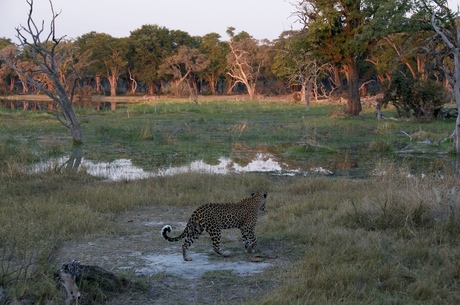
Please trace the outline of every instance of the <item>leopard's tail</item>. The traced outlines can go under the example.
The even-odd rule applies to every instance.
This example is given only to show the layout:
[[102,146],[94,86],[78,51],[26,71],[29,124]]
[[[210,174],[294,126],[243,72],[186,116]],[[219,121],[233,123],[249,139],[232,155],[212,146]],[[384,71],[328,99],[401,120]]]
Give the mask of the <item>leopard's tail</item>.
[[161,235],[167,240],[171,242],[175,242],[185,238],[187,228],[184,229],[184,230],[179,236],[175,237],[171,237],[166,234],[170,232],[171,232],[172,229],[170,225],[165,225],[161,230]]

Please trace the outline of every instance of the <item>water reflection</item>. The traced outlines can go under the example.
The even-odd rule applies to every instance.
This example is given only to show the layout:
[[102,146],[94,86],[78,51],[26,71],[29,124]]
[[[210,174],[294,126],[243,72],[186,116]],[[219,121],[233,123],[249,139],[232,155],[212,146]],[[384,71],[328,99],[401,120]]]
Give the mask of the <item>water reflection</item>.
[[[42,111],[53,110],[55,106],[53,101],[49,100],[28,100],[20,99],[18,100],[0,99],[0,107],[9,109],[13,110],[17,110]],[[102,100],[95,101],[87,100],[78,100],[73,103],[73,107],[85,109],[88,108],[93,108],[97,110],[115,110],[118,104],[122,104],[126,102],[121,100],[114,101],[106,100],[108,101]]]
[[[187,165],[175,167],[161,168],[155,171],[146,171],[142,168],[132,164],[131,160],[127,159],[118,159],[112,162],[96,162],[82,158],[75,164],[75,157],[63,157],[36,164],[31,168],[31,172],[39,172],[48,170],[63,169],[84,170],[91,175],[104,178],[111,181],[131,180],[142,179],[150,177],[166,176],[190,172],[218,174],[243,173],[256,172],[269,172],[281,175],[303,175],[307,173],[297,169],[290,169],[287,164],[276,161],[273,156],[260,153],[244,167],[240,165],[229,158],[220,158],[217,165],[210,165],[201,160],[194,161]],[[321,168],[316,168],[311,170],[317,173],[330,174],[330,172]]]

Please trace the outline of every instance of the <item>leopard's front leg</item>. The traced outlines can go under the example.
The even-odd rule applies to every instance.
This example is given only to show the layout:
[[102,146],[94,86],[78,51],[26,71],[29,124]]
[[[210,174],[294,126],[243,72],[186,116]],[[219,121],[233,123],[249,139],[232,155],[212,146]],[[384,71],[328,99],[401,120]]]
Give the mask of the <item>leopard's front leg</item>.
[[244,226],[240,228],[242,236],[243,242],[248,253],[252,253],[253,250],[257,243],[257,239],[254,232],[254,229],[249,228],[245,226]]
[[247,253],[252,253],[253,250],[257,244],[257,238],[254,231],[250,229],[246,236],[245,249],[246,247]]
[[229,254],[228,252],[223,252],[220,248],[221,235],[221,231],[219,230],[214,230],[216,231],[209,232],[212,242],[213,246],[213,250],[220,255],[221,255],[228,258]]

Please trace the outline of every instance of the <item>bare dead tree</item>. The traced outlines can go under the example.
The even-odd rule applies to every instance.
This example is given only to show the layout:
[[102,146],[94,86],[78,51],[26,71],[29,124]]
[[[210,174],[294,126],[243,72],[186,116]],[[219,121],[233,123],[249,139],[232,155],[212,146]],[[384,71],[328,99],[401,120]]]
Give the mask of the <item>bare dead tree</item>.
[[262,47],[258,43],[257,41],[244,32],[234,36],[234,27],[228,27],[227,32],[231,39],[228,43],[230,51],[227,55],[227,68],[228,70],[227,75],[229,75],[233,82],[229,90],[229,92],[238,84],[242,84],[246,87],[250,100],[254,100],[256,95],[256,87],[259,76],[260,77],[262,68],[264,64],[265,53]]
[[[436,19],[436,12],[434,9],[431,18],[431,24],[433,28],[440,37],[450,52],[454,62],[453,68],[446,65],[440,65],[449,83],[452,87],[454,92],[454,96],[459,114],[456,120],[455,128],[453,133],[455,149],[456,153],[460,153],[460,17],[457,16],[455,20],[455,27],[449,29],[438,26]],[[449,8],[440,3],[436,3],[440,8],[446,12],[450,12]]]
[[[26,0],[29,6],[27,25],[16,28],[20,48],[26,51],[28,55],[39,68],[34,71],[26,71],[10,60],[4,53],[0,51],[0,58],[21,77],[27,80],[28,83],[40,90],[53,100],[53,102],[59,106],[59,110],[55,112],[58,119],[71,133],[74,144],[78,144],[82,143],[82,133],[81,126],[72,107],[73,90],[68,94],[66,87],[65,81],[73,81],[73,88],[77,80],[77,75],[75,74],[63,81],[59,72],[59,67],[67,57],[68,58],[73,50],[72,48],[61,48],[61,43],[65,37],[56,38],[55,25],[56,18],[61,14],[54,12],[52,0],[49,0],[52,16],[49,32],[46,36],[44,32],[44,20],[39,26],[33,19],[33,0]],[[52,82],[52,87],[43,83],[43,79],[47,79]]]

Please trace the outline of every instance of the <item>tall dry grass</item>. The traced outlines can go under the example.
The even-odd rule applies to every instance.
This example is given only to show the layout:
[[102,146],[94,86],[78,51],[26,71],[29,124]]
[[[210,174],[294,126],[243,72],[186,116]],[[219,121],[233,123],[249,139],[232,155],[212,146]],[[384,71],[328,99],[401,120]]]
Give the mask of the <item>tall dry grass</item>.
[[[146,206],[169,205],[194,208],[201,203],[235,201],[254,191],[268,191],[266,211],[258,222],[257,231],[261,248],[271,248],[287,264],[264,272],[259,278],[273,288],[263,299],[253,300],[255,304],[453,304],[460,302],[459,194],[457,177],[443,168],[443,177],[434,168],[428,176],[412,176],[404,166],[381,164],[376,167],[375,176],[368,179],[350,179],[338,177],[284,177],[259,174],[222,175],[188,174],[127,182],[108,182],[89,176],[83,171],[77,173],[53,168],[43,173],[26,174],[26,166],[37,158],[36,154],[55,155],[67,149],[54,138],[62,127],[51,117],[23,117],[20,125],[15,117],[6,116],[0,123],[4,131],[0,140],[0,284],[11,299],[31,303],[51,304],[62,300],[55,287],[53,273],[59,263],[54,258],[55,251],[67,240],[120,233],[112,220],[116,214]],[[158,108],[135,106],[127,117],[125,110],[107,114],[88,114],[85,124],[89,143],[115,143],[115,145],[87,151],[86,154],[104,155],[116,148],[126,153],[143,152],[138,158],[152,163],[160,157],[152,157],[153,153],[161,149],[168,153],[183,145],[194,156],[213,150],[222,151],[240,145],[249,149],[262,143],[273,146],[279,144],[280,154],[289,153],[286,143],[294,143],[299,140],[312,141],[320,148],[313,153],[322,157],[333,148],[348,147],[352,141],[375,152],[389,151],[388,147],[405,147],[407,140],[398,136],[398,130],[415,130],[410,122],[400,122],[375,128],[375,121],[355,119],[334,120],[325,117],[328,108],[311,109],[303,124],[297,107],[262,103],[229,103],[193,105],[184,103],[167,105],[159,104]],[[22,140],[32,132],[45,135],[54,140],[44,145]],[[242,113],[251,123],[242,131],[227,132],[228,128],[242,123]],[[313,152],[302,147],[293,151],[307,162]],[[439,122],[443,130],[452,129],[448,123]],[[233,280],[244,286],[246,279]],[[155,119],[161,119],[161,123],[151,123]],[[18,134],[9,138],[5,133]],[[144,114],[155,113],[153,118]],[[444,131],[438,137],[445,138]]]
[[459,244],[460,207],[458,181],[454,175],[412,176],[406,170],[388,166],[382,175],[366,180],[326,179],[327,178],[296,179],[286,187],[288,191],[279,193],[274,201],[276,211],[271,212],[262,230],[266,239],[286,240],[284,254],[294,258],[286,270],[277,270],[274,275],[279,280],[277,289],[263,300],[253,303],[257,304],[454,304],[460,302],[460,288],[457,283],[460,276]]
[[0,287],[4,287],[11,300],[27,299],[27,303],[41,303],[61,299],[55,286],[53,273],[61,262],[54,261],[56,252],[67,240],[116,234],[118,229],[112,220],[114,215],[145,206],[165,205],[194,206],[199,202],[216,201],[235,201],[241,199],[242,193],[246,195],[253,191],[265,191],[266,184],[264,180],[253,175],[241,175],[228,180],[225,176],[203,175],[190,173],[171,177],[164,177],[128,182],[106,182],[88,175],[83,171],[77,172],[51,167],[45,172],[30,174],[24,164],[13,157],[0,166],[0,224]]
[[51,302],[59,298],[53,284],[52,273],[57,265],[52,256],[64,241],[85,236],[97,236],[117,233],[117,228],[111,220],[113,215],[145,206],[170,205],[193,207],[205,202],[236,201],[253,191],[268,191],[267,211],[262,216],[257,228],[261,247],[269,247],[290,264],[267,271],[260,279],[269,279],[274,288],[264,299],[252,302],[256,304],[364,304],[455,303],[459,301],[460,289],[457,284],[460,277],[459,220],[459,192],[455,175],[411,176],[404,169],[380,165],[373,178],[363,180],[327,177],[284,177],[255,174],[231,175],[184,174],[129,182],[104,182],[83,173],[49,171],[33,175],[25,174],[20,165],[11,163],[1,171],[0,228],[2,267],[0,274],[0,285],[6,288],[10,296],[19,299],[26,296],[33,302]]

